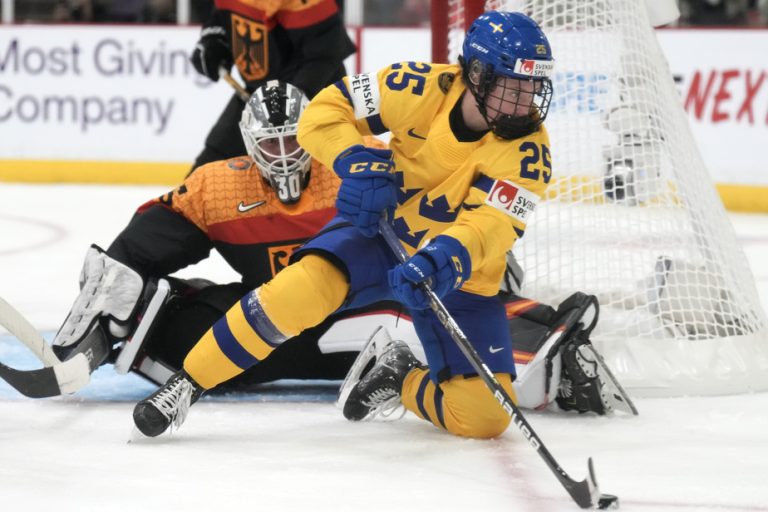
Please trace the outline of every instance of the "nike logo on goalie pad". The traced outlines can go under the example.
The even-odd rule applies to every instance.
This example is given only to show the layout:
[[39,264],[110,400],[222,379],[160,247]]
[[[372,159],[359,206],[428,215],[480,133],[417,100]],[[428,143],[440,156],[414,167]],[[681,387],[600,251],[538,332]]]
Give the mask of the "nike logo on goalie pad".
[[504,347],[500,347],[498,348],[491,346],[489,348],[489,352],[492,354],[494,354],[504,350]]

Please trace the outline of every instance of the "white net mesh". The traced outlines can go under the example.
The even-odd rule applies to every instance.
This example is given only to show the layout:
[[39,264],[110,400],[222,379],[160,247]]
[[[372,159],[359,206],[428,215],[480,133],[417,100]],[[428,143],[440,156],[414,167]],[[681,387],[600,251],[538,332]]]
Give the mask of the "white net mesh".
[[[601,318],[592,339],[622,383],[636,395],[720,394],[768,388],[768,326],[749,267],[691,135],[669,68],[649,23],[643,2],[632,0],[535,0],[487,2],[486,8],[523,11],[537,21],[548,36],[556,62],[553,101],[546,125],[550,133],[554,176],[548,199],[542,203],[515,252],[526,272],[523,294],[554,306],[576,290],[597,295],[601,303]],[[454,63],[460,51],[463,29],[458,21],[449,32],[449,60]],[[452,0],[452,10],[460,9],[462,1]],[[449,15],[449,20],[461,20],[459,15]]]

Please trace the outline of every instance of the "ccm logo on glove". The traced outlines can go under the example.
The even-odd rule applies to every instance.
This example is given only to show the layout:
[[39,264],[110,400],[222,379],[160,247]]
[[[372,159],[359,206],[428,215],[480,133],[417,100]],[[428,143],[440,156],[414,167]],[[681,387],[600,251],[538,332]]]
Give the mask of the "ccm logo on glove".
[[336,206],[340,215],[358,228],[367,237],[374,237],[378,232],[378,222],[385,210],[394,210],[397,204],[396,186],[394,182],[392,155],[390,150],[370,148],[360,145],[355,145],[342,152],[336,159],[332,168],[342,180],[337,196]]
[[392,166],[391,162],[359,162],[351,165],[349,169],[349,174],[359,173],[368,171],[373,172],[383,172],[387,173],[391,170]]
[[458,275],[456,280],[454,284],[454,288],[458,288],[462,284],[463,280],[462,276],[464,273],[461,261],[458,256],[452,256],[452,260],[454,265],[455,270]]
[[465,247],[457,240],[449,236],[439,235],[425,247],[418,251],[404,263],[389,271],[388,278],[390,286],[396,299],[407,306],[414,309],[425,309],[429,307],[429,298],[419,286],[420,282],[427,282],[437,296],[441,298],[450,292],[461,287],[471,274],[471,260]]

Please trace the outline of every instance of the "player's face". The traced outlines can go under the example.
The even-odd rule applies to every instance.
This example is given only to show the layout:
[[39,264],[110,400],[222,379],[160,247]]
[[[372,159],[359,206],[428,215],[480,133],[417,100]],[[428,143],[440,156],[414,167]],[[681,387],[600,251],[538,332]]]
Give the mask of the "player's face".
[[505,77],[499,77],[494,85],[490,90],[485,100],[486,111],[491,119],[495,119],[501,115],[506,115],[516,117],[524,117],[529,115],[532,110],[535,95],[540,85],[531,80],[523,80]]
[[287,156],[294,156],[298,154],[300,149],[297,139],[295,135],[287,135],[282,138],[283,140],[284,147],[281,147],[280,141],[280,137],[274,137],[262,139],[258,142],[258,146],[265,160],[270,163]]

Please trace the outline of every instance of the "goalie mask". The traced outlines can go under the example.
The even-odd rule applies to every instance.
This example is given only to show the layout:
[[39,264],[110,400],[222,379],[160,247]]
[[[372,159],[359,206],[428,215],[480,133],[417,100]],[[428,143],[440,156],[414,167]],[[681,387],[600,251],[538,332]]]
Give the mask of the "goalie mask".
[[245,107],[239,125],[249,156],[256,162],[264,179],[268,181],[282,203],[289,204],[297,202],[308,182],[311,165],[311,156],[298,144],[297,137],[298,122],[309,101],[301,90],[288,83],[272,80],[257,89],[252,95]]
[[462,67],[464,81],[476,100],[478,108],[494,134],[503,139],[513,139],[525,136],[536,131],[546,118],[552,95],[552,84],[550,78],[554,63],[549,42],[537,24],[526,15],[519,13],[490,11],[477,18],[468,30],[459,61]]

